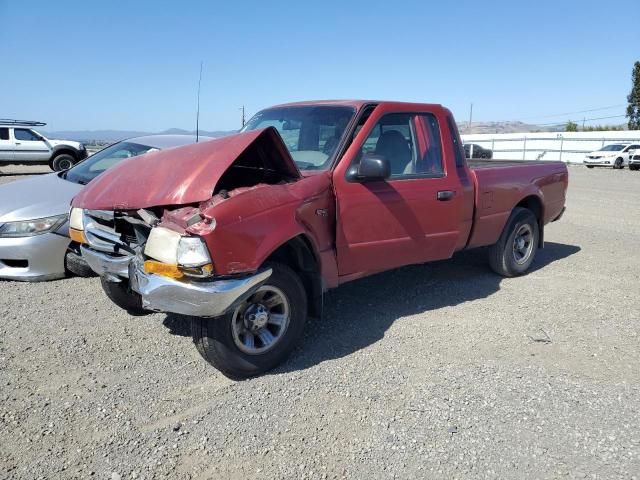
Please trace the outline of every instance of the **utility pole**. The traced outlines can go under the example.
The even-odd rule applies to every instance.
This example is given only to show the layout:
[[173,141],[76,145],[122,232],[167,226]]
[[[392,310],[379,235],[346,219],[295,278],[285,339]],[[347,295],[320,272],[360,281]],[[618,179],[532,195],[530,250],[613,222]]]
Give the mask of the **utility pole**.
[[471,103],[470,106],[469,122],[468,127],[468,133],[471,133],[472,118],[473,112],[473,103]]
[[245,107],[243,104],[241,108],[242,116],[241,120],[242,124],[242,127],[244,127],[246,122],[245,111]]
[[583,118],[582,127],[582,131],[584,131],[585,126],[585,122],[586,118],[584,116]]
[[198,85],[197,96],[197,103],[196,124],[196,143],[198,143],[199,139],[199,124],[200,102],[200,97],[201,81],[202,75],[203,61],[201,61],[200,68]]

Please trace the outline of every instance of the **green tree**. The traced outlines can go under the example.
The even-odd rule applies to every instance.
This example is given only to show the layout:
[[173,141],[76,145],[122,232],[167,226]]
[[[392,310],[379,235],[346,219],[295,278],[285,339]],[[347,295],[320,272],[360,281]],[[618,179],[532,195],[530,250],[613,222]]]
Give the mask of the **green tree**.
[[629,130],[636,130],[640,129],[640,61],[636,61],[632,73],[632,88],[630,93],[627,98],[628,104],[626,114],[628,118],[628,126]]
[[566,132],[577,132],[578,130],[578,124],[572,121],[568,121],[566,124],[565,129]]

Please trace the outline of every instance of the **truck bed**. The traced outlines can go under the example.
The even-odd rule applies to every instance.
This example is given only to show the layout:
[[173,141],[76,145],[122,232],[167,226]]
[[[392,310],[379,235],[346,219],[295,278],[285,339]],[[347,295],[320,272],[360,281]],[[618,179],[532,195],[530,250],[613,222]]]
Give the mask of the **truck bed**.
[[528,166],[535,165],[546,164],[553,163],[548,161],[530,160],[504,160],[482,159],[467,159],[467,161],[469,168],[474,169],[495,168],[517,166]]
[[565,194],[568,183],[568,174],[566,165],[562,162],[542,161],[521,161],[475,160],[467,160],[476,188],[474,227],[468,246],[472,247],[490,245],[496,242],[514,206],[519,204],[539,213],[541,226],[556,218],[562,211],[565,201]]

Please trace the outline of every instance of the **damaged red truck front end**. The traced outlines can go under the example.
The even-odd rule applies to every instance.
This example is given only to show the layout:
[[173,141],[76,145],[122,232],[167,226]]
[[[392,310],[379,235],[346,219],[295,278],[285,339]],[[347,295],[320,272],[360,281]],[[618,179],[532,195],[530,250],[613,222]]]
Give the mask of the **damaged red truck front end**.
[[323,292],[345,282],[402,265],[445,259],[465,248],[489,246],[491,267],[504,277],[525,274],[543,243],[545,225],[563,215],[568,179],[566,166],[558,162],[500,162],[468,165],[452,114],[441,105],[358,101],[326,101],[284,105],[259,112],[241,133],[207,142],[148,154],[122,162],[90,183],[72,202],[69,233],[81,246],[83,257],[100,276],[104,290],[116,304],[132,313],[169,312],[192,317],[192,335],[203,357],[230,378],[244,378],[264,372],[283,361],[300,338],[307,315],[320,315]]
[[[303,178],[275,129],[267,128],[210,141],[184,148],[155,152],[130,162],[125,162],[101,176],[74,199],[73,205],[83,205],[82,229],[75,234],[82,238],[82,251],[90,266],[104,277],[108,289],[115,292],[126,289],[132,311],[141,310],[164,311],[200,317],[218,317],[254,291],[271,275],[268,268],[258,269],[278,246],[300,235],[312,233],[314,238],[325,243],[313,247],[330,249],[331,223],[317,221],[316,210],[330,211],[333,204],[329,177],[324,173]],[[187,239],[193,243],[183,247],[179,244]],[[186,251],[181,259],[181,249]]]

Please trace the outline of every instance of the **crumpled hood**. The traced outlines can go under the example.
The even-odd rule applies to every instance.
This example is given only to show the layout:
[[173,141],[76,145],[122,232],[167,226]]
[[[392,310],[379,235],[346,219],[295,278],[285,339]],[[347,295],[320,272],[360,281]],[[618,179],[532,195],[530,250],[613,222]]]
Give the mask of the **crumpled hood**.
[[84,186],[59,178],[57,174],[53,173],[20,180],[13,181],[9,183],[0,185],[0,223],[13,221],[28,220],[53,216],[68,213],[72,199]]
[[202,202],[211,198],[214,188],[222,175],[249,146],[258,146],[268,160],[270,169],[277,171],[290,178],[300,178],[300,173],[275,127],[245,132],[196,144],[154,152],[128,159],[109,169],[92,181],[73,201],[73,206],[88,209],[111,210],[133,210],[158,206],[183,205]]

